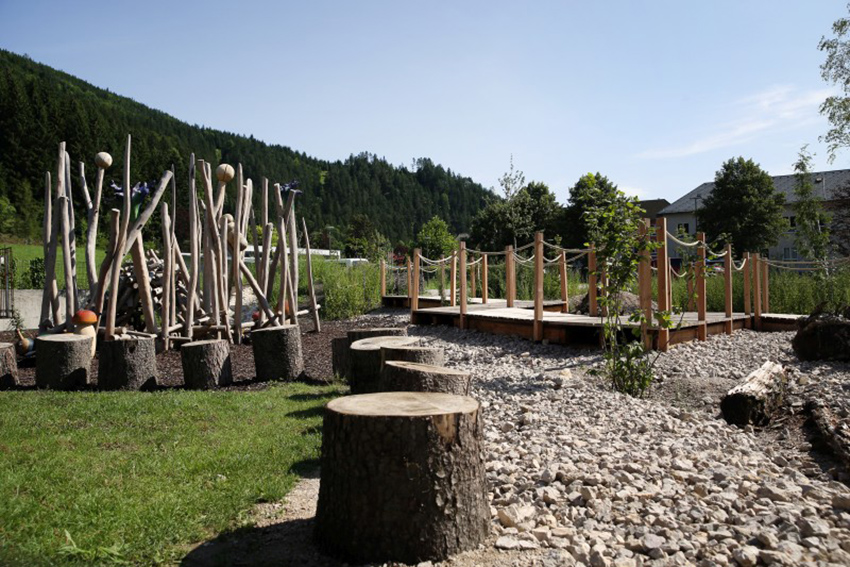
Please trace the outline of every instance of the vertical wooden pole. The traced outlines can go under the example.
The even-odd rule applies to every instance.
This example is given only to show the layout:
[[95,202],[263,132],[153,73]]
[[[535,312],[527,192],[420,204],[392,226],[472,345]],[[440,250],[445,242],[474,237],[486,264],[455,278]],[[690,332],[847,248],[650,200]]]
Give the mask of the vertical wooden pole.
[[307,229],[306,221],[302,216],[302,225],[304,233],[306,256],[306,263],[307,277],[308,293],[310,297],[310,303],[315,332],[321,332],[321,325],[319,315],[319,308],[317,302],[314,285],[312,266],[311,250],[309,236]]
[[161,317],[162,324],[161,331],[161,335],[164,345],[166,351],[170,349],[169,328],[171,324],[170,317],[170,309],[171,281],[169,275],[173,261],[173,255],[171,235],[171,223],[169,215],[167,203],[161,203],[162,228],[163,244],[163,263],[162,290],[161,306],[162,310]]
[[406,271],[407,279],[407,295],[409,299],[409,306],[412,302],[413,293],[412,282],[412,267],[411,260],[408,258],[406,261],[407,273]]
[[[666,218],[661,217],[656,220],[657,227],[656,230],[656,238],[660,245],[657,251],[657,263],[658,299],[657,303],[659,311],[668,313],[671,309],[670,292],[670,270],[668,257],[666,221]],[[669,329],[665,328],[658,328],[658,334],[657,347],[659,351],[666,352],[669,346]]]
[[460,296],[459,300],[460,304],[460,317],[459,321],[461,330],[466,328],[467,299],[468,301],[467,290],[467,264],[466,245],[465,241],[461,241],[459,248],[459,264],[460,281],[459,285],[460,289]]
[[745,322],[745,326],[748,328],[752,328],[750,316],[752,312],[751,307],[751,279],[750,275],[752,262],[750,253],[746,253],[743,255],[744,265],[742,270],[743,276],[743,304],[744,314],[748,316]]
[[707,330],[706,315],[707,309],[706,286],[706,278],[705,274],[706,266],[706,258],[705,235],[703,232],[699,232],[696,237],[700,243],[698,247],[698,258],[696,280],[696,290],[698,298],[697,308],[698,314],[698,338],[701,342],[707,339]]
[[754,253],[751,257],[752,263],[752,267],[754,294],[753,302],[754,310],[754,330],[761,330],[762,301],[761,284],[761,274],[760,257],[759,253]]
[[559,270],[561,293],[561,313],[569,313],[569,302],[568,279],[566,256],[566,252],[562,250],[560,254],[559,263]]
[[191,265],[189,278],[190,282],[187,292],[187,312],[184,321],[184,336],[191,340],[193,336],[193,330],[195,309],[194,308],[198,285],[199,269],[198,222],[198,204],[196,188],[195,156],[191,153],[189,167],[189,187],[190,191],[189,200],[189,233],[190,257]]
[[763,272],[762,277],[763,275],[763,307],[762,312],[766,314],[770,312],[770,299],[769,272],[769,266],[766,259],[761,262]]
[[380,289],[381,297],[384,298],[387,293],[387,279],[386,281],[387,272],[386,261],[381,259],[380,266]]
[[420,261],[421,249],[416,247],[413,252],[413,263],[412,286],[412,292],[410,302],[411,316],[412,318],[419,307],[419,295]]
[[485,252],[482,257],[482,304],[487,304],[488,300],[488,260],[488,256]]
[[245,195],[245,190],[242,163],[238,163],[236,172],[237,188],[237,200],[234,212],[234,224],[232,238],[231,264],[232,270],[231,278],[234,289],[234,340],[235,344],[241,344],[242,338],[242,328],[241,324],[242,308],[242,279],[240,269],[242,212]]
[[297,324],[299,277],[299,254],[297,232],[297,225],[295,213],[295,204],[294,197],[291,206],[289,209],[289,218],[287,222],[287,227],[289,231],[290,249],[290,267],[289,280],[291,284],[291,288],[290,307],[293,324]]
[[598,316],[598,306],[597,291],[598,293],[597,262],[596,251],[595,246],[591,245],[588,255],[588,284],[589,314],[592,318]]
[[726,244],[726,254],[724,258],[724,279],[725,301],[725,315],[726,319],[724,329],[727,334],[732,334],[733,328],[733,323],[732,319],[733,313],[733,293],[732,285],[733,281],[732,274],[733,269],[732,250],[731,244]]
[[445,271],[445,266],[446,262],[441,260],[440,265],[440,291],[441,295],[440,299],[441,303],[446,300],[447,290],[446,292]]
[[534,248],[534,283],[535,287],[534,292],[534,310],[533,333],[533,340],[538,341],[543,340],[543,312],[544,290],[544,259],[543,232],[539,231],[535,233]]
[[469,295],[471,298],[475,298],[477,293],[476,278],[476,266],[471,264],[469,275]]
[[513,246],[506,246],[505,257],[506,296],[506,307],[510,308],[513,307],[516,295],[515,282],[515,264]]
[[[640,251],[640,260],[638,266],[638,281],[639,301],[640,307],[644,320],[641,324],[641,332],[642,340],[646,349],[651,349],[651,338],[648,331],[648,326],[652,323],[651,294],[651,256],[648,248]],[[639,233],[641,240],[648,244],[649,236],[649,219],[643,219],[639,227]]]
[[450,282],[450,306],[454,307],[457,303],[456,296],[456,289],[457,267],[457,251],[453,251],[451,257]]

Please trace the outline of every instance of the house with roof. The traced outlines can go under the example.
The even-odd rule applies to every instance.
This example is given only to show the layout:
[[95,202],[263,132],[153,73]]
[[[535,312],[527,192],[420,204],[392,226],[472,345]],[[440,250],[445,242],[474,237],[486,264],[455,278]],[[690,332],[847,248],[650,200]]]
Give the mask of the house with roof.
[[[703,200],[711,194],[714,188],[714,182],[707,182],[700,185],[660,211],[658,215],[667,219],[667,229],[672,235],[680,231],[694,238],[699,229],[696,214]],[[785,196],[785,205],[783,215],[788,221],[788,228],[777,244],[768,250],[770,258],[786,260],[802,259],[796,248],[795,242],[796,220],[793,205],[797,201],[795,193],[796,175],[772,176],[774,187]],[[816,172],[810,173],[815,195],[820,197],[827,207],[836,200],[836,190],[850,184],[850,169]],[[674,242],[668,240],[668,248],[671,260],[681,258],[680,247]],[[708,239],[712,239],[713,235],[706,235]]]

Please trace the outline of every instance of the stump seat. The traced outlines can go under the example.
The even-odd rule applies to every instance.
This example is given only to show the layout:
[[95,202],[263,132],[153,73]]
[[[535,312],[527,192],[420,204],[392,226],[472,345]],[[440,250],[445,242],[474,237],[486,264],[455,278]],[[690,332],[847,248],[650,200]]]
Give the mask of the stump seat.
[[208,389],[220,386],[225,386],[232,383],[232,370],[230,354],[230,345],[228,341],[223,339],[214,339],[210,340],[198,341],[185,344],[181,347],[181,360],[184,376],[185,387],[192,389]]
[[144,337],[133,336],[118,338],[100,342],[100,348],[98,366],[98,388],[105,390],[131,390],[150,389],[156,386],[157,369],[156,360],[156,341],[154,336]]
[[361,339],[351,344],[349,351],[349,360],[350,364],[349,383],[352,394],[361,394],[379,391],[381,366],[382,362],[381,351],[382,346],[407,346],[419,343],[416,337],[398,336],[379,336]]
[[403,361],[385,361],[381,372],[380,391],[402,391],[439,392],[464,396],[469,395],[471,380],[470,373],[455,369],[432,365]]
[[18,372],[17,359],[14,344],[8,343],[0,342],[0,388],[10,388],[18,385]]
[[294,324],[286,324],[280,326],[257,329],[251,331],[251,340],[254,357],[256,376],[258,380],[294,380],[300,377],[304,370],[301,335],[299,326]]
[[371,328],[350,330],[345,337],[337,338],[332,339],[332,361],[334,374],[341,378],[348,378],[351,372],[350,365],[349,349],[352,343],[365,338],[369,338],[379,336],[407,336],[407,331],[406,327],[386,327],[382,328]]
[[469,397],[437,393],[407,392],[389,392],[342,397],[329,403],[324,416],[320,487],[316,518],[316,537],[324,548],[350,561],[376,562],[399,561],[406,563],[443,560],[452,554],[477,547],[488,535],[490,521],[482,446],[483,425],[479,402]]
[[43,388],[66,390],[78,389],[89,385],[91,381],[90,367],[91,363],[91,343],[93,337],[66,333],[42,335],[36,338],[36,387]]
[[398,345],[382,345],[381,350],[382,367],[388,361],[405,361],[442,367],[445,363],[445,356],[444,349],[435,347]]

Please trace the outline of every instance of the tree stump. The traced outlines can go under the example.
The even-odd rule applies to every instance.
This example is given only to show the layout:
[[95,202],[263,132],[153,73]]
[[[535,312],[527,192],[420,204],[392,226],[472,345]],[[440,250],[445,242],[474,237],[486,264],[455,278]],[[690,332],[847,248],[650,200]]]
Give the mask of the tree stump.
[[82,388],[90,384],[91,345],[92,337],[72,334],[50,334],[36,337],[36,387],[66,390]]
[[286,324],[281,326],[258,329],[253,330],[250,334],[255,363],[256,377],[260,380],[294,380],[300,377],[304,370],[300,329],[298,325]]
[[114,340],[101,341],[99,354],[98,377],[98,388],[104,390],[132,390],[151,389],[156,386],[157,369],[156,362],[156,341],[154,337],[143,337],[134,336],[126,338],[118,338]]
[[479,402],[471,398],[438,393],[391,392],[339,398],[328,403],[324,417],[320,487],[316,518],[316,538],[324,548],[351,561],[364,562],[400,561],[406,563],[443,560],[452,554],[477,547],[488,536],[490,519],[482,447],[482,422]]
[[387,327],[385,328],[371,328],[350,330],[347,334],[349,342],[349,346],[355,342],[362,339],[383,336],[407,336],[407,327]]
[[381,353],[382,367],[388,361],[399,361],[412,362],[442,367],[445,362],[445,358],[444,349],[434,347],[412,346],[399,346],[387,345],[381,347]]
[[382,391],[438,392],[463,396],[469,395],[471,379],[470,373],[438,366],[402,361],[386,361],[382,369],[380,387]]
[[225,386],[232,383],[232,372],[230,354],[230,345],[227,340],[219,339],[199,341],[184,344],[181,348],[181,357],[185,387],[192,389],[208,389],[220,386]]
[[0,342],[0,388],[10,388],[18,385],[18,369],[15,348],[13,343],[4,343]]
[[798,330],[792,341],[792,346],[796,355],[802,360],[825,360],[846,361],[850,360],[850,320],[832,315],[820,313],[806,318],[801,318],[798,322]]
[[721,401],[721,410],[724,418],[728,423],[738,425],[764,425],[768,423],[771,416],[781,404],[785,391],[786,375],[782,365],[768,361],[745,378],[743,382],[731,389]]
[[332,361],[333,371],[336,376],[343,379],[348,377],[350,368],[349,353],[350,343],[347,337],[333,338],[331,342],[332,354]]
[[359,394],[375,392],[379,391],[381,367],[381,346],[398,346],[409,345],[418,343],[418,339],[414,337],[398,336],[378,336],[376,337],[360,339],[352,344],[349,350],[350,363],[349,384],[352,394]]

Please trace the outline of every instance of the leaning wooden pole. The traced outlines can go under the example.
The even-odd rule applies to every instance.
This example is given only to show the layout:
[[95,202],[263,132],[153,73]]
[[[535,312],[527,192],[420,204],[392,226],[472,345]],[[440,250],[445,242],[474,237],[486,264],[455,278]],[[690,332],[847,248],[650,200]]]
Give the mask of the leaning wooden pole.
[[724,330],[726,334],[732,334],[733,330],[733,283],[732,272],[734,266],[732,256],[732,249],[731,244],[727,244],[724,259],[724,280],[725,302],[725,317]]
[[58,219],[53,206],[52,182],[50,172],[45,173],[45,209],[43,225],[43,250],[45,262],[45,280],[39,324],[46,320],[51,319],[54,326],[58,323],[58,286],[56,280],[56,252],[58,225]]
[[544,289],[544,259],[543,232],[539,231],[535,233],[534,242],[534,309],[533,332],[533,340],[538,341],[543,341],[543,311]]
[[706,319],[707,311],[706,282],[706,244],[705,233],[699,231],[696,236],[699,243],[698,250],[698,260],[696,268],[696,284],[697,302],[698,324],[697,332],[699,341],[705,341],[707,338],[707,323]]
[[315,292],[312,267],[311,250],[309,236],[305,219],[302,216],[302,224],[304,233],[306,254],[306,262],[307,278],[308,292],[310,299],[310,305],[314,326],[316,333],[321,332],[321,325],[319,315],[319,309]]

